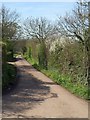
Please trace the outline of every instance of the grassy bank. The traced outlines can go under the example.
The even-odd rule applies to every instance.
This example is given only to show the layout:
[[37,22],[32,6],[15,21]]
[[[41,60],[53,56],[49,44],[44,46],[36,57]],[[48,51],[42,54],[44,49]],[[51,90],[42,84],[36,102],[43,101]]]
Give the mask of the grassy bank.
[[2,74],[3,72],[2,77],[2,89],[4,90],[9,88],[16,83],[16,76],[17,70],[15,66],[11,64],[6,63],[8,64],[4,65],[3,64],[2,70]]
[[72,93],[73,93],[78,96],[82,98],[88,99],[88,87],[87,86],[80,83],[81,82],[74,83],[76,82],[72,82],[72,78],[68,75],[63,75],[58,72],[51,70],[41,70],[41,72],[42,72],[53,80],[57,83],[61,85],[71,92]]
[[72,93],[79,97],[86,99],[90,99],[88,97],[88,87],[85,83],[85,85],[79,81],[78,82],[74,82],[72,81],[72,77],[69,75],[65,75],[61,74],[58,70],[54,69],[47,69],[49,70],[42,69],[34,59],[31,59],[25,56],[24,57],[28,62],[32,64],[32,66],[43,73],[50,78],[55,82],[60,85],[64,87]]

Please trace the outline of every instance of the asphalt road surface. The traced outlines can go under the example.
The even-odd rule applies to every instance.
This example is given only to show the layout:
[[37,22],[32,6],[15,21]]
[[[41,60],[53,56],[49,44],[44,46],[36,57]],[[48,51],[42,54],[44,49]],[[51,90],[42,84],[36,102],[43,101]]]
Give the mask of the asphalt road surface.
[[32,67],[27,61],[20,57],[19,57],[15,63],[17,67],[18,71],[18,75],[17,79],[18,83],[17,85],[10,93],[3,95],[2,107],[3,113],[3,118],[88,118],[88,102],[76,97],[65,89],[59,85],[55,84],[53,81],[43,74]]

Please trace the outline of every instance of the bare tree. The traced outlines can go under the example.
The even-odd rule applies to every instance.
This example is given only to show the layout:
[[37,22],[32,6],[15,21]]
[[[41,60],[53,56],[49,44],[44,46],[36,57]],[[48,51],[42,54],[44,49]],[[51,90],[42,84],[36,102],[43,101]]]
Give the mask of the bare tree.
[[73,10],[71,16],[70,14],[66,14],[66,16],[64,17],[59,17],[58,24],[57,23],[57,28],[58,32],[59,32],[63,35],[68,37],[72,37],[77,38],[77,40],[83,44],[85,49],[86,59],[87,59],[86,62],[87,66],[86,64],[86,72],[87,80],[90,81],[90,55],[89,57],[90,53],[90,7],[89,9],[90,5],[90,2],[85,2],[87,1],[81,2],[82,1],[78,2],[77,1],[77,5],[76,9]]
[[76,9],[73,10],[71,15],[68,13],[65,14],[67,15],[63,17],[59,17],[58,24],[59,28],[58,26],[58,30],[62,35],[70,37],[76,37],[80,42],[81,40],[82,44],[85,44],[85,37],[87,37],[87,28],[89,27],[88,20],[88,5],[85,1],[85,3],[81,2],[78,2],[77,5]]
[[14,38],[15,38],[15,37],[18,32],[20,28],[20,25],[18,24],[19,20],[19,15],[15,12],[17,11],[12,11],[4,6],[3,4],[2,6],[2,11],[1,9],[2,19],[2,40],[6,39],[10,39],[10,40]]
[[49,36],[53,34],[53,27],[50,22],[50,21],[47,20],[47,19],[40,17],[42,18],[36,18],[36,19],[31,17],[30,20],[28,17],[26,20],[24,24],[25,27],[24,28],[28,37],[32,37],[36,38],[41,42],[46,40]]
[[55,33],[54,32],[53,25],[50,23],[51,22],[46,19],[41,17],[42,18],[37,18],[35,19],[31,17],[29,20],[29,18],[25,21],[24,26],[25,31],[28,37],[37,38],[35,39],[39,40],[41,46],[42,45],[44,50],[42,50],[44,55],[44,57],[43,55],[44,60],[41,60],[42,58],[39,54],[39,62],[41,65],[41,62],[40,61],[43,61],[42,65],[43,64],[44,67],[45,65],[47,69],[47,58],[46,47],[45,43],[48,38]]
[[[6,52],[7,52],[10,53],[11,57],[12,56],[11,60],[13,58],[14,48],[15,42],[12,40],[15,40],[19,35],[18,34],[21,27],[20,28],[19,21],[19,16],[17,12],[16,11],[12,11],[4,6],[3,4],[0,12],[1,12],[2,19],[1,22],[2,30],[1,28],[2,32],[2,41],[5,43],[6,47],[3,47],[2,50],[6,49]],[[8,59],[7,54],[8,53],[4,53],[6,54],[3,54],[4,58],[6,58],[7,57]]]

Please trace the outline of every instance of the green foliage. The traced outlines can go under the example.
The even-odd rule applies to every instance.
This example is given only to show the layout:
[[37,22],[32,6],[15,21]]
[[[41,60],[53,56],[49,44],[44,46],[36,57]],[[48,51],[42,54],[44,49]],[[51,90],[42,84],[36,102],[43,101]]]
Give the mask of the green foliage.
[[43,68],[47,69],[47,58],[46,47],[45,43],[41,43],[39,46],[38,53],[39,66],[41,66]]
[[27,50],[28,57],[31,58],[32,56],[31,51],[31,47],[28,47]]
[[64,75],[56,71],[51,71],[53,70],[49,71],[51,70],[41,70],[43,73],[55,81],[56,83],[61,85],[66,88],[72,93],[76,94],[76,95],[86,99],[88,99],[88,86],[86,85],[84,85],[78,82],[76,83],[72,83],[72,80],[71,76],[67,75]]
[[19,35],[16,33],[19,33],[20,25],[19,27],[18,20],[19,16],[18,15],[15,11],[11,11],[10,9],[7,9],[3,4],[2,9],[2,24],[1,22],[2,30],[2,36],[1,34],[2,38],[2,83],[3,89],[7,87],[8,87],[8,85],[13,83],[15,81],[12,79],[15,79],[16,71],[15,67],[12,65],[7,64],[8,61],[12,61],[14,57],[14,43],[13,39],[16,38],[14,39],[18,38],[15,36]]
[[88,98],[90,101],[90,85],[88,85]]
[[78,81],[83,83],[83,84],[87,83],[85,76],[85,56],[84,47],[80,44],[78,42],[74,42],[72,43],[67,43],[63,46],[56,45],[55,51],[54,51],[51,53],[49,61],[49,65],[54,67],[60,71],[63,75],[70,75],[72,78],[72,82],[78,82]]
[[12,50],[8,52],[7,53],[7,61],[12,61],[14,56],[13,55],[13,51]]
[[5,89],[9,87],[10,85],[15,84],[16,72],[17,71],[15,66],[10,64],[6,64],[2,66],[2,88]]
[[14,81],[16,74],[16,69],[13,65],[7,64],[7,61],[12,61],[14,58],[13,54],[14,56],[13,51],[13,43],[11,41],[5,40],[6,41],[2,42],[2,87],[3,89],[7,88],[10,84],[12,84],[16,81]]
[[23,55],[24,58],[33,65],[34,64],[38,64],[38,61],[32,58],[29,58],[26,53],[25,55]]
[[5,62],[13,60],[14,56],[13,47],[13,43],[12,42],[7,40],[7,41],[2,43],[2,61],[5,65]]
[[34,44],[31,40],[30,42],[27,42],[27,45],[23,47],[23,52],[24,58],[31,61],[32,64],[32,61],[34,65],[35,64],[37,63],[34,63],[36,60],[38,65],[39,64],[40,67],[43,68],[47,69],[47,61],[48,63],[47,59],[47,55],[46,46],[44,42],[43,42],[39,44],[38,44],[34,41],[35,42]]
[[27,51],[27,47],[25,45],[22,49],[23,56]]
[[2,64],[6,64],[7,56],[6,44],[3,42],[2,43]]
[[[83,98],[88,99],[88,90],[87,81],[85,75],[85,63],[84,65],[85,59],[85,55],[83,46],[79,43],[77,42],[73,42],[71,43],[65,43],[64,46],[60,46],[57,44],[55,48],[55,52],[54,50],[50,53],[48,61],[49,63],[48,70],[45,70],[45,68],[41,66],[38,62],[36,62],[37,60],[32,57],[31,59],[26,57],[27,61],[31,63],[33,66],[34,67],[38,70],[42,72],[56,82],[56,83],[61,85],[70,91],[78,96],[82,97]],[[38,46],[40,47],[39,49],[39,53],[42,57],[44,53],[43,48],[42,46]],[[43,56],[42,62],[44,61],[44,57]]]

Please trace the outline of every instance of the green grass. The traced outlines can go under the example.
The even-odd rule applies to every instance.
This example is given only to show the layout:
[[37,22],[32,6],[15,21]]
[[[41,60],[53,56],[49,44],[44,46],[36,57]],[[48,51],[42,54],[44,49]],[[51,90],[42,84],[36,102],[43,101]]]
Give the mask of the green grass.
[[23,59],[25,59],[30,63],[33,65],[38,65],[38,61],[32,58],[29,58],[26,54],[22,56],[25,58]]
[[58,72],[50,70],[41,70],[41,72],[48,76],[50,78],[58,84],[59,84],[64,87],[72,93],[82,98],[87,99],[88,99],[88,86],[81,84],[80,82],[72,83],[72,78],[68,75],[63,75]]
[[2,73],[2,88],[3,90],[6,89],[11,85],[15,84],[16,80],[15,77],[16,79],[16,75],[17,71],[15,66],[11,64],[6,63],[8,64],[4,65],[3,64]]

